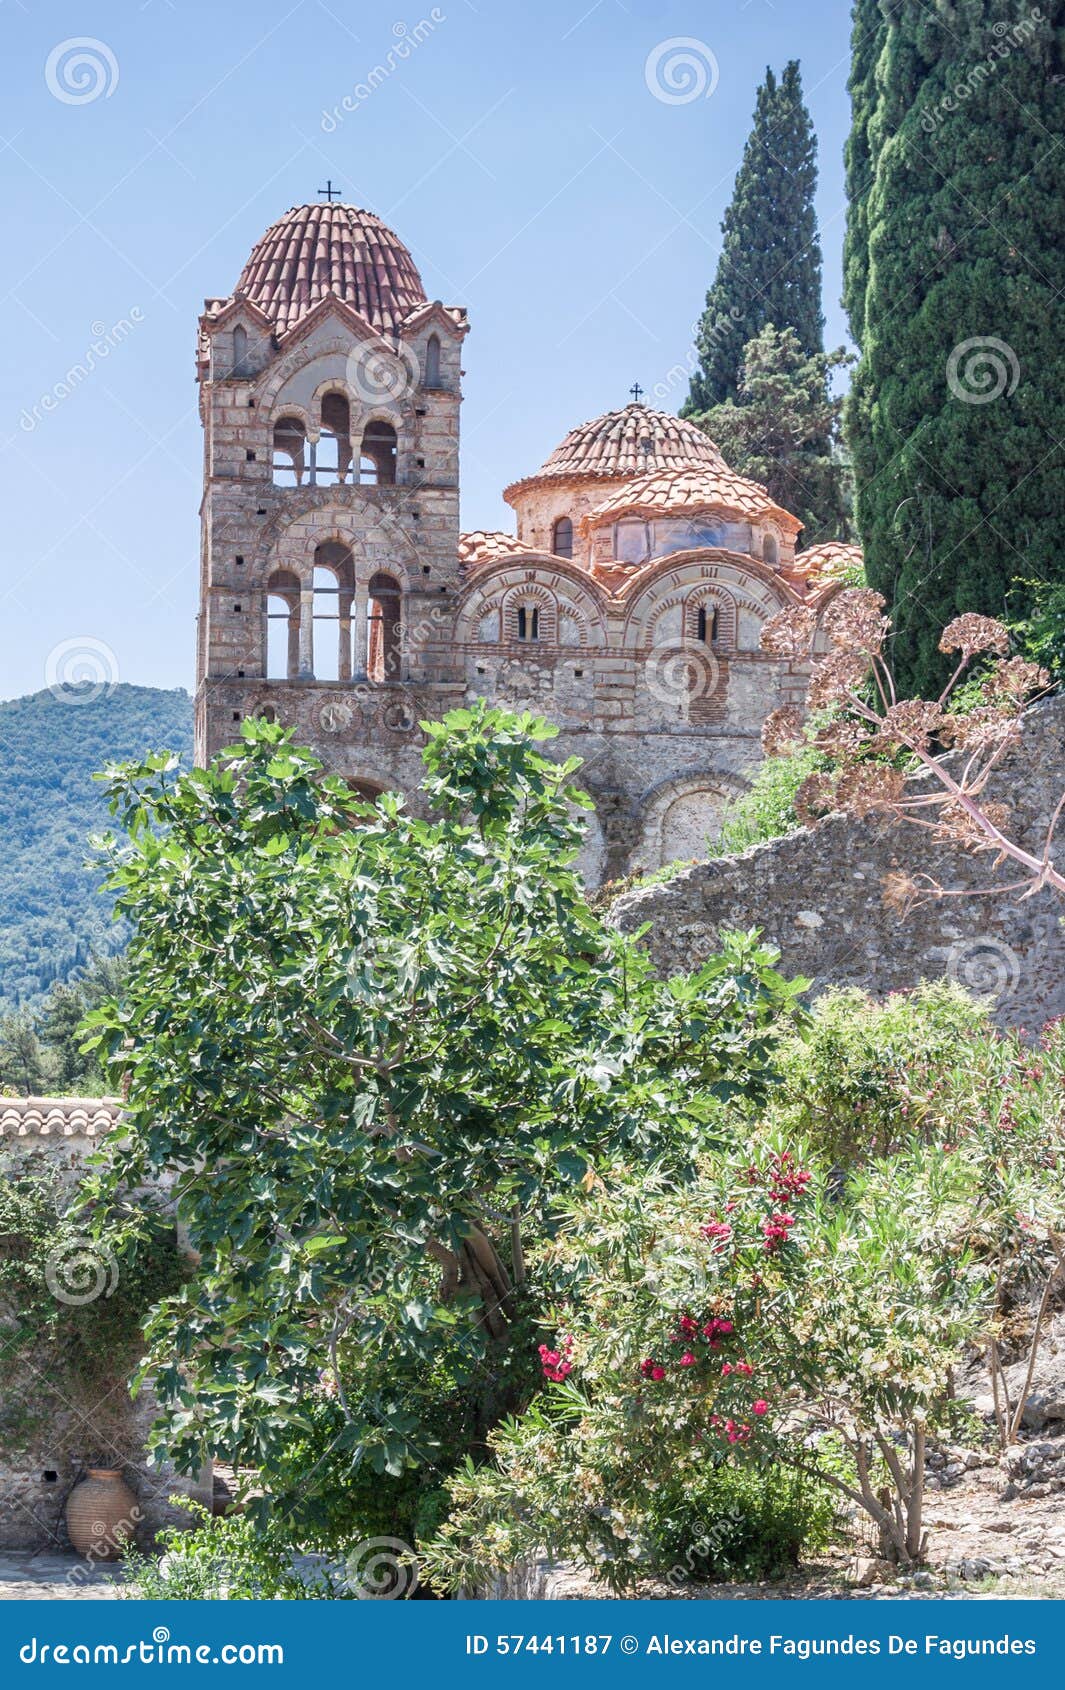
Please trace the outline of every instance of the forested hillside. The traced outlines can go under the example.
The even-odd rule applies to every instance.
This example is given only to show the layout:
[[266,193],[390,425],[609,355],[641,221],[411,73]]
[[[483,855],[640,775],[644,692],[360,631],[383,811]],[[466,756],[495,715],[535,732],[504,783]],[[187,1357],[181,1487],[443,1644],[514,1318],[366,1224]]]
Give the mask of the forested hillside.
[[164,747],[191,754],[192,706],[187,692],[122,685],[96,698],[89,688],[81,698],[67,690],[61,699],[47,690],[0,705],[0,1013],[36,1003],[55,981],[64,979],[94,951],[105,954],[114,950],[120,939],[111,921],[109,901],[97,891],[99,875],[85,866],[87,835],[108,821],[103,787],[91,777],[107,763]]

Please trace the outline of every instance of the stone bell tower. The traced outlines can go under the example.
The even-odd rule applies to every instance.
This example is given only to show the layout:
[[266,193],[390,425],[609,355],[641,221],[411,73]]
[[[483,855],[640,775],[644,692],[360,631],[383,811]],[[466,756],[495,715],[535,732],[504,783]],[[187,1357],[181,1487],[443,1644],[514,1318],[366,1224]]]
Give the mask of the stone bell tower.
[[257,242],[230,297],[207,300],[199,328],[198,366],[204,454],[195,755],[200,764],[237,736],[243,716],[267,713],[295,728],[333,770],[368,791],[416,787],[420,771],[418,720],[444,712],[464,694],[453,656],[454,603],[459,581],[459,420],[465,311],[427,300],[414,260],[402,242],[372,213],[332,201],[293,207]]

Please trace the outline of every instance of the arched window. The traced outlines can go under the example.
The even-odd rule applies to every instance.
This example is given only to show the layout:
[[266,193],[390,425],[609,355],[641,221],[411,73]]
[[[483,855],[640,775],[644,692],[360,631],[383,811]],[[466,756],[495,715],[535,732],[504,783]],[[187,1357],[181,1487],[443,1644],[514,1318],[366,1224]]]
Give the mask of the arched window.
[[771,567],[777,567],[779,562],[779,544],[776,534],[766,529],[763,535],[762,550],[763,561]]
[[552,533],[552,550],[555,555],[566,558],[573,558],[573,525],[571,519],[566,516],[562,516],[555,520]]
[[326,485],[333,481],[342,484],[346,482],[352,461],[352,447],[350,431],[350,407],[346,394],[332,391],[323,395],[321,407],[321,436],[316,449],[316,481]]
[[374,420],[368,424],[363,435],[360,452],[360,480],[363,484],[378,485],[394,485],[396,478],[397,437],[394,427],[385,421]]
[[354,569],[350,550],[339,541],[327,541],[317,547],[314,556],[313,585],[313,672],[316,679],[350,681],[352,669],[352,607],[354,592]]
[[435,389],[441,387],[441,370],[440,366],[441,352],[441,344],[439,338],[436,334],[431,334],[426,344],[424,384],[427,389]]
[[538,606],[534,605],[527,606],[521,605],[517,608],[516,625],[517,640],[531,642],[540,641],[540,611]]
[[369,582],[368,618],[367,673],[369,679],[377,682],[398,681],[401,677],[401,592],[398,582],[388,574],[377,572]]
[[232,340],[233,348],[233,357],[232,376],[237,377],[246,377],[248,373],[247,360],[248,338],[246,329],[240,324],[234,327]]
[[306,463],[306,432],[302,420],[295,417],[282,416],[275,425],[273,436],[273,483],[278,486],[300,486],[303,481]]
[[299,675],[300,583],[295,574],[286,570],[276,570],[267,581],[266,622],[266,674],[268,678],[295,680]]
[[712,643],[717,640],[719,625],[719,613],[715,606],[700,605],[697,611],[697,621],[696,636],[698,640],[704,643]]

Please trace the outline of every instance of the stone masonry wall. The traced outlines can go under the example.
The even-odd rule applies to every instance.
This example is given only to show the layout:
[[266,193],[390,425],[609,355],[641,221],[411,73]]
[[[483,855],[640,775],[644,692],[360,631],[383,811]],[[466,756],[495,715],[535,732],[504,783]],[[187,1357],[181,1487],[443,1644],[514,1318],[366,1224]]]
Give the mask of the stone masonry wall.
[[[951,977],[975,993],[993,996],[998,1023],[1035,1029],[1050,1017],[1065,1013],[1065,903],[1052,889],[1024,899],[977,895],[997,880],[1017,879],[1007,864],[996,871],[990,853],[973,854],[931,842],[923,831],[906,824],[835,817],[737,856],[698,864],[667,883],[622,895],[613,906],[612,920],[625,932],[651,923],[645,942],[663,974],[690,969],[718,948],[722,932],[756,927],[782,951],[782,971],[811,978],[815,990],[852,984],[880,996],[928,978]],[[1065,698],[1035,707],[1025,719],[1021,742],[1003,763],[991,795],[1013,808],[1023,844],[1038,850],[1065,783]],[[971,893],[926,904],[905,918],[884,904],[884,877],[898,869],[933,875],[942,885]]]
[[[0,1402],[0,1549],[69,1549],[63,1514],[69,1494],[89,1465],[117,1466],[137,1498],[136,1537],[145,1543],[165,1525],[189,1525],[189,1515],[169,1501],[172,1495],[190,1495],[206,1505],[211,1503],[212,1475],[207,1469],[195,1480],[180,1477],[166,1466],[149,1466],[145,1453],[149,1428],[158,1408],[148,1390],[132,1401],[121,1386],[105,1391],[95,1405],[65,1383],[37,1373],[29,1366]],[[99,1147],[101,1136],[115,1129],[120,1106],[113,1100],[0,1099],[0,1173],[11,1174],[35,1165],[58,1169],[63,1184],[76,1185],[87,1156]],[[68,1282],[80,1295],[83,1287],[76,1262],[56,1261],[53,1272],[61,1290]],[[101,1260],[101,1296],[114,1291],[112,1267]],[[30,1425],[18,1423],[28,1409]]]

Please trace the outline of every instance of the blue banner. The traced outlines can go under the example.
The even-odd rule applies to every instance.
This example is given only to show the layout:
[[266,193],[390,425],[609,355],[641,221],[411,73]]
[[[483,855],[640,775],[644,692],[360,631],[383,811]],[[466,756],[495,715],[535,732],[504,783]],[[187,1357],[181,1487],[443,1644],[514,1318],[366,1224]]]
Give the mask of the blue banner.
[[201,1679],[224,1684],[230,1674],[270,1686],[363,1683],[372,1674],[384,1690],[426,1680],[437,1690],[460,1686],[690,1683],[728,1672],[746,1690],[765,1685],[910,1685],[916,1681],[956,1686],[1058,1681],[1065,1642],[1065,1603],[1027,1601],[671,1601],[625,1602],[188,1602],[82,1601],[0,1603],[0,1686],[27,1686],[54,1682],[152,1680],[158,1685]]

